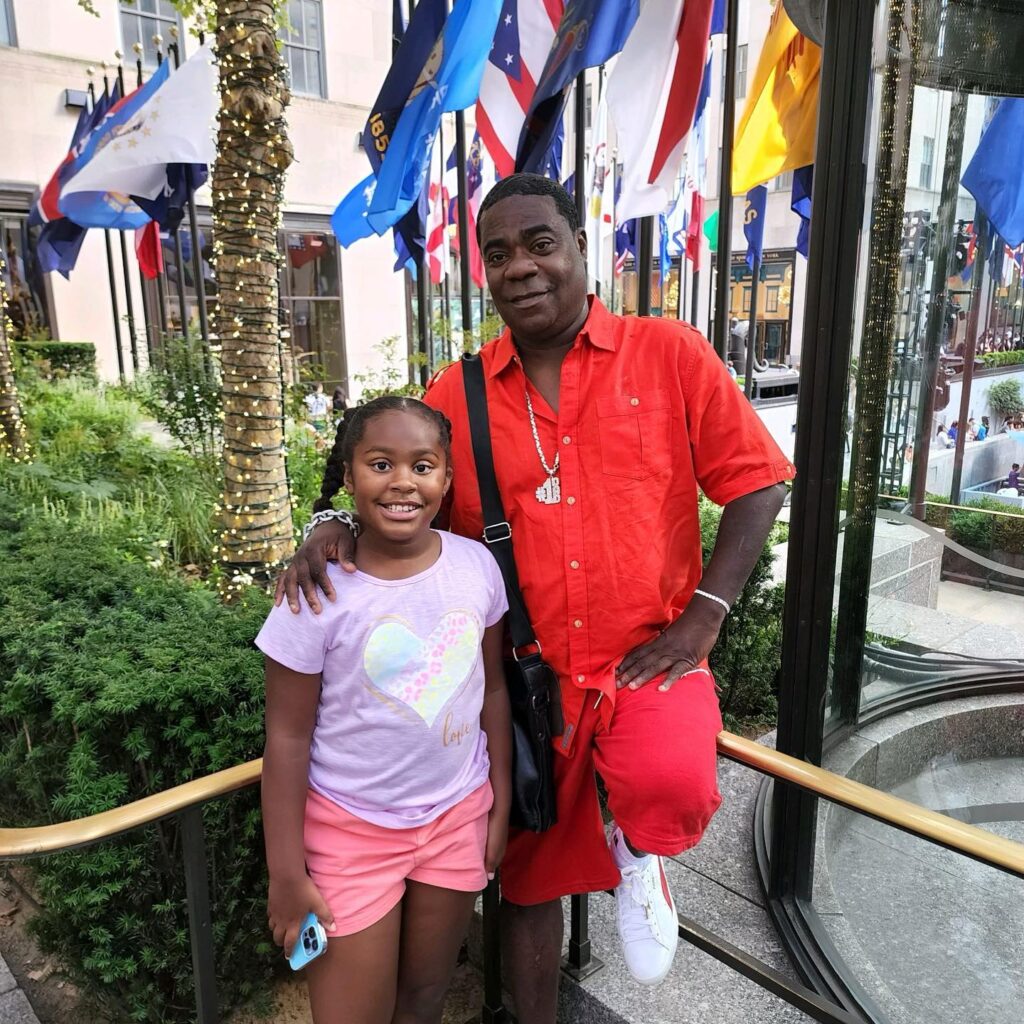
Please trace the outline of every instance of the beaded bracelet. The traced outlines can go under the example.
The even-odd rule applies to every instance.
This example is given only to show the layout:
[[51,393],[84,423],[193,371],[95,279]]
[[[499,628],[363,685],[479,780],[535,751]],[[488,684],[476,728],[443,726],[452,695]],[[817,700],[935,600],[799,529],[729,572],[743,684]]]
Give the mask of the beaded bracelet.
[[721,597],[698,588],[694,590],[694,594],[705,598],[718,604],[723,608],[728,615],[731,610],[731,607],[729,603]]

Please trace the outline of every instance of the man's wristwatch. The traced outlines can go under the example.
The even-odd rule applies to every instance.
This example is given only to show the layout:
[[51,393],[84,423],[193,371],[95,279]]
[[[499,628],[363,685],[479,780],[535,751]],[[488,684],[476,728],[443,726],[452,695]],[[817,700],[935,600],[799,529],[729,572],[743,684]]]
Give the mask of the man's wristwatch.
[[315,528],[322,523],[332,520],[337,520],[347,527],[352,533],[354,538],[358,537],[361,530],[360,524],[351,512],[344,510],[327,509],[313,514],[308,524],[303,527],[303,543],[307,540]]

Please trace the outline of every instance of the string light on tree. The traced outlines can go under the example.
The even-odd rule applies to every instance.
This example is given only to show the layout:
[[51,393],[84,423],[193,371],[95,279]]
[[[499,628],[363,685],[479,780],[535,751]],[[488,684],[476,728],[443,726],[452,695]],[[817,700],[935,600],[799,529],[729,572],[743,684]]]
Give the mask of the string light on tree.
[[15,381],[11,346],[14,334],[14,325],[9,316],[8,309],[9,296],[6,282],[7,276],[6,255],[0,246],[0,456],[18,462],[30,461],[30,450],[18,393]]

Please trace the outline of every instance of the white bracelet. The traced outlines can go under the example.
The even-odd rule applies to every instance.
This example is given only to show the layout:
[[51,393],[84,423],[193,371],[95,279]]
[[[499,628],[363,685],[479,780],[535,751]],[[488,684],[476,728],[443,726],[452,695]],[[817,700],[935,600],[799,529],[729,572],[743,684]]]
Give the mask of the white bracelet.
[[347,527],[352,533],[354,538],[358,537],[361,530],[360,525],[351,512],[344,510],[327,509],[313,514],[308,524],[303,527],[303,543],[307,540],[315,528],[322,523],[332,520],[337,520]]
[[731,607],[729,603],[721,597],[698,588],[693,591],[694,595],[701,596],[718,604],[723,608],[728,615],[731,610]]

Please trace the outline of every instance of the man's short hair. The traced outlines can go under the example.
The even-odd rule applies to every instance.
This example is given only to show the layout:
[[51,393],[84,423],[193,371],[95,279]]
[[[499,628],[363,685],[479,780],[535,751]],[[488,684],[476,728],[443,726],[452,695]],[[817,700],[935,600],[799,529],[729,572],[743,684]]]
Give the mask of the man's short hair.
[[541,175],[526,173],[516,173],[500,180],[488,193],[482,201],[477,218],[477,234],[479,242],[480,230],[480,222],[485,212],[497,203],[512,196],[546,196],[552,198],[557,210],[566,222],[574,236],[581,227],[575,203],[567,191],[558,183]]

